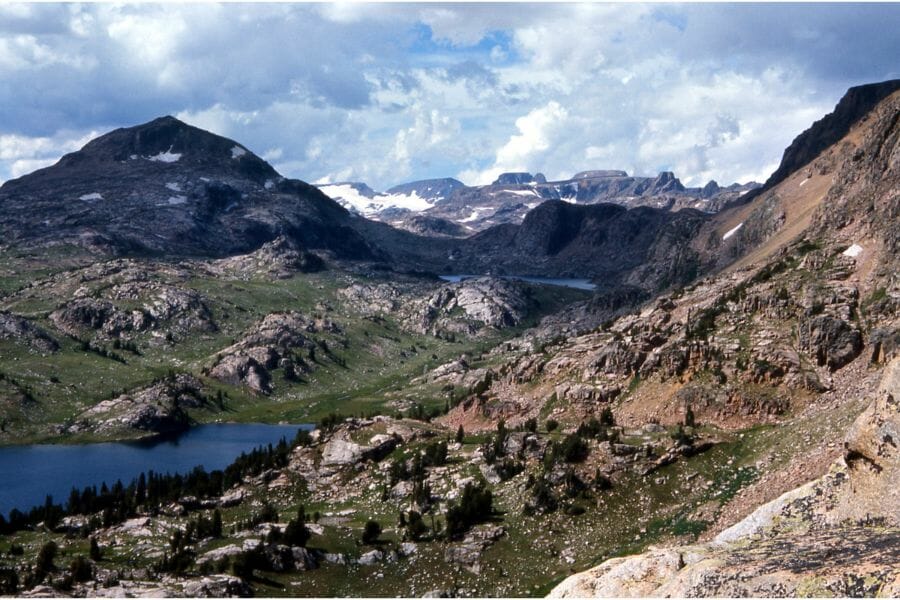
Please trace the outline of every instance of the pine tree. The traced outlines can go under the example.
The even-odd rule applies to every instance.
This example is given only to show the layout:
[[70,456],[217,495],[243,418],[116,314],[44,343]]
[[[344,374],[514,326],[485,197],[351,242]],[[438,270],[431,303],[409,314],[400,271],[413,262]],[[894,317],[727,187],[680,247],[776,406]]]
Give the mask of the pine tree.
[[461,444],[463,442],[465,434],[462,424],[460,424],[458,428],[455,436],[455,440],[456,442]]
[[216,538],[220,538],[222,536],[223,526],[221,513],[219,509],[215,509],[212,519],[212,524],[211,531],[212,537]]
[[102,554],[97,541],[93,536],[90,540],[90,548],[89,555],[92,560],[97,561],[102,560]]

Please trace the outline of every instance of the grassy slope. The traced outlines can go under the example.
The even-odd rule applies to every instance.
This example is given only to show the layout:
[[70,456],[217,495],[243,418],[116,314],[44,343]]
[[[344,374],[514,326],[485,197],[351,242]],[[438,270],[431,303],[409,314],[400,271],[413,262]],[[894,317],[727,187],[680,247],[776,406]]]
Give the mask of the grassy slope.
[[[300,274],[284,280],[241,280],[217,278],[199,274],[178,285],[198,291],[206,297],[220,331],[187,336],[173,345],[155,343],[150,333],[137,337],[139,356],[124,350],[116,351],[128,364],[80,350],[78,342],[61,335],[48,318],[75,284],[59,283],[22,289],[49,273],[25,259],[6,257],[8,266],[0,280],[0,289],[19,292],[0,299],[0,308],[27,316],[62,342],[60,352],[45,355],[15,341],[0,339],[0,370],[34,398],[34,402],[21,402],[13,385],[0,386],[0,409],[7,424],[0,434],[0,444],[58,440],[58,434],[48,425],[62,423],[99,401],[146,384],[171,370],[192,372],[198,376],[214,354],[234,342],[249,327],[271,312],[296,310],[308,315],[322,312],[344,328],[345,346],[328,343],[347,366],[319,354],[316,368],[299,383],[285,382],[279,369],[273,372],[275,391],[271,396],[256,396],[244,388],[232,387],[204,377],[212,392],[222,390],[226,395],[225,411],[197,410],[191,416],[199,421],[307,422],[316,420],[335,410],[348,415],[382,411],[390,394],[402,394],[410,379],[465,352],[478,352],[512,336],[536,321],[538,314],[520,328],[489,332],[480,339],[451,342],[406,331],[390,318],[375,323],[350,310],[336,292],[356,280],[350,275],[333,271],[316,274]],[[561,288],[538,287],[539,314],[546,314],[584,296],[583,292]],[[415,390],[410,399],[430,407],[443,406],[447,395],[426,387]],[[85,283],[91,290],[100,290],[110,283],[105,279]],[[151,277],[164,283],[167,277],[154,272]]]

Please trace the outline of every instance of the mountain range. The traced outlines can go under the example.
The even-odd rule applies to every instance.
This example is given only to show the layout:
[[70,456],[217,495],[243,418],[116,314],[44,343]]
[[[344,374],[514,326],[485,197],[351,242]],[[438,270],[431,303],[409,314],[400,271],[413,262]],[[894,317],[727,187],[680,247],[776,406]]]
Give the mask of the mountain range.
[[364,183],[352,182],[318,185],[320,189],[349,210],[424,235],[463,237],[499,224],[521,223],[527,213],[545,200],[558,200],[579,204],[614,203],[630,208],[648,206],[670,210],[692,208],[706,212],[716,212],[728,203],[760,186],[754,182],[721,187],[713,180],[701,188],[685,188],[672,172],[663,172],[655,177],[632,177],[624,171],[608,170],[593,170],[576,173],[570,179],[548,182],[542,173],[502,173],[491,185],[467,186],[453,178],[420,180],[395,186],[382,193],[376,192]]

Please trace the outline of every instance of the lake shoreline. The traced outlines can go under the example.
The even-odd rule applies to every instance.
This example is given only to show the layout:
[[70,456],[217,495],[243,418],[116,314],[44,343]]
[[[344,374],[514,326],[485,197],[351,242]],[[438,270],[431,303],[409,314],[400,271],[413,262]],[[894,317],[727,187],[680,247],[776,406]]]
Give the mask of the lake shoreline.
[[111,485],[118,481],[127,482],[149,471],[164,473],[186,473],[200,465],[207,471],[223,469],[244,453],[259,447],[277,444],[281,438],[290,443],[300,429],[313,430],[315,425],[308,423],[270,425],[261,423],[215,423],[198,425],[178,435],[138,439],[76,444],[23,444],[0,448],[0,478],[8,482],[0,491],[0,514],[7,514],[12,509],[28,510],[43,503],[45,496],[52,496],[55,502],[63,502],[73,488],[82,489],[87,486]]

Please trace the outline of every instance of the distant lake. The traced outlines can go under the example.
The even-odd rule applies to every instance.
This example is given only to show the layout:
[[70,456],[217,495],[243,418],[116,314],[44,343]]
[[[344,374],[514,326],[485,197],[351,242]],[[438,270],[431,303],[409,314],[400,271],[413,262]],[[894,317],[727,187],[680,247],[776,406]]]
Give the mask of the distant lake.
[[48,493],[57,504],[65,504],[73,487],[80,489],[90,485],[100,486],[104,481],[110,487],[119,479],[126,485],[141,473],[152,470],[158,473],[185,473],[200,465],[208,471],[224,468],[242,453],[257,447],[276,443],[283,437],[291,443],[299,428],[314,429],[311,425],[221,424],[210,424],[194,427],[175,438],[141,442],[118,442],[75,445],[30,445],[1,447],[0,454],[0,511],[5,517],[13,507],[23,511],[43,503]]
[[[555,278],[534,277],[520,276],[498,276],[499,278],[511,280],[519,280],[532,283],[550,285],[566,287],[583,290],[592,291],[596,289],[596,285],[592,283],[587,279]],[[453,283],[472,278],[483,277],[482,275],[439,275],[440,279]]]

